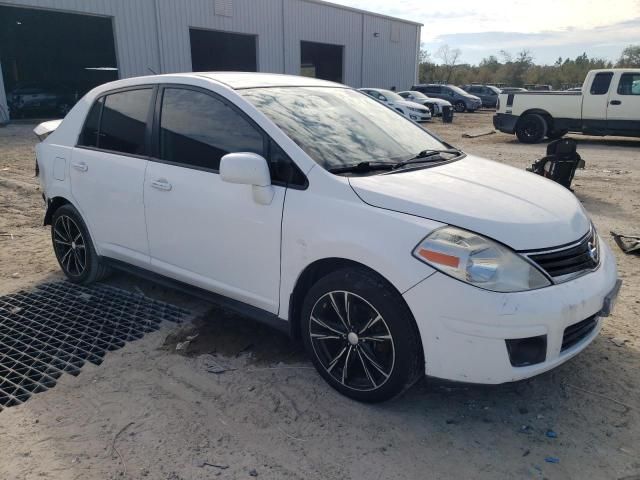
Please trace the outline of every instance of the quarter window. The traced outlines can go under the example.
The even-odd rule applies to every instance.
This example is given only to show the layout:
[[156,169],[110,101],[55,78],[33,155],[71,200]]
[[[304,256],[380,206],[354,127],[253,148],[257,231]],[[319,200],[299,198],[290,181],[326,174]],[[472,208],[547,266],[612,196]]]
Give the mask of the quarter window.
[[640,95],[640,74],[636,73],[624,73],[621,77],[618,87],[617,91],[619,95]]
[[226,104],[210,95],[193,90],[173,88],[166,88],[163,95],[160,128],[160,156],[162,160],[197,167],[218,170],[221,158],[228,153],[241,152],[251,152],[264,155],[264,136],[235,110]]
[[603,95],[608,93],[611,82],[613,76],[613,72],[606,72],[602,73],[599,73],[595,75],[590,91],[591,95]]

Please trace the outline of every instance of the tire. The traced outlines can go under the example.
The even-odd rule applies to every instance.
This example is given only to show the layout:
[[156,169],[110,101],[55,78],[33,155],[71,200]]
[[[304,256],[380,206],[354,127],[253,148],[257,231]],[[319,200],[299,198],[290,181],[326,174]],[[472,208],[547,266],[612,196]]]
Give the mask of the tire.
[[532,144],[537,143],[543,140],[547,134],[548,128],[546,120],[540,114],[527,114],[519,120],[516,129],[516,135],[519,141],[523,143]]
[[547,133],[547,137],[552,140],[560,139],[561,138],[565,136],[568,132],[568,130],[554,130],[552,131]]
[[80,284],[89,284],[101,280],[109,273],[109,269],[101,261],[95,250],[87,228],[78,211],[71,204],[66,204],[57,209],[52,216],[51,225],[51,237],[55,255],[62,270],[69,281]]
[[346,396],[362,402],[381,402],[400,395],[424,374],[424,363],[418,331],[411,313],[400,295],[382,278],[364,268],[347,268],[329,274],[318,281],[308,292],[303,302],[301,329],[305,348],[319,374],[335,389]]
[[454,103],[454,108],[456,112],[461,113],[465,112],[467,109],[465,102],[459,100]]

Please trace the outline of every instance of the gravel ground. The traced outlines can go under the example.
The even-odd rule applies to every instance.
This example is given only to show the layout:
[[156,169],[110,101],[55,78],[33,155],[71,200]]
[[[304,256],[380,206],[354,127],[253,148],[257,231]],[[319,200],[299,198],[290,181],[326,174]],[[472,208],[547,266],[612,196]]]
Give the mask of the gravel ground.
[[[298,347],[278,333],[200,301],[126,275],[115,275],[108,282],[192,309],[194,321],[182,327],[169,325],[107,356],[101,367],[87,365],[78,377],[64,376],[56,387],[22,405],[0,412],[0,479],[190,479],[227,478],[305,479],[528,478],[571,479],[640,479],[640,340],[637,320],[640,308],[640,257],[625,256],[608,237],[609,230],[640,235],[640,140],[576,137],[587,168],[577,174],[573,187],[605,239],[613,246],[624,283],[615,314],[607,320],[599,338],[581,355],[551,372],[523,382],[489,387],[461,385],[424,379],[398,400],[379,405],[360,405],[337,394],[320,379]],[[43,207],[33,174],[33,125],[16,124],[0,129],[0,295],[61,277],[50,246],[49,231],[41,226]],[[463,138],[462,133],[491,129],[490,113],[460,114],[450,126],[436,121],[426,127],[465,151],[523,168],[544,155],[545,145],[521,145],[513,137],[498,133],[473,139]],[[197,332],[199,336],[179,355],[174,345]],[[218,375],[207,372],[207,362],[213,360],[229,370]],[[557,438],[548,438],[547,430],[557,432]],[[544,461],[552,456],[558,463]]]

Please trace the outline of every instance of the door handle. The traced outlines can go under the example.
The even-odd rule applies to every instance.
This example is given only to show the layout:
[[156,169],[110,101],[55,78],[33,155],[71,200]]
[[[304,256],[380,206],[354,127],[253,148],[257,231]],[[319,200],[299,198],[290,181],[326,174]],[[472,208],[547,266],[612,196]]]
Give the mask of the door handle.
[[159,179],[151,182],[151,186],[156,189],[164,191],[169,191],[172,189],[172,185],[165,179]]
[[84,162],[78,162],[72,164],[73,168],[81,172],[85,172],[88,171],[88,165]]
[[621,105],[622,102],[619,100],[613,100],[609,102],[611,103],[609,104],[614,105]]

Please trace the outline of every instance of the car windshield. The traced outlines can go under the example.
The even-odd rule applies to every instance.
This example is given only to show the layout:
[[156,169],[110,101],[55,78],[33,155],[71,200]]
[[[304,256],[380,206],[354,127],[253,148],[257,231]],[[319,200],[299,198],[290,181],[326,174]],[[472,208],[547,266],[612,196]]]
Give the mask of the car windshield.
[[321,87],[279,87],[247,89],[239,92],[277,125],[313,159],[324,168],[329,169],[366,162],[395,162],[408,159],[425,150],[442,149],[447,148],[421,127],[366,95],[357,91],[345,88]]
[[386,100],[397,101],[402,101],[404,100],[401,96],[396,93],[389,90],[386,90],[380,89],[376,91],[383,95],[388,99]]
[[428,99],[428,97],[424,94],[420,92],[416,91],[411,91],[413,92],[406,92],[407,94],[411,94],[414,98],[423,99]]
[[468,94],[469,96],[468,92],[466,92],[460,88],[456,86],[452,85],[448,85],[448,88],[461,95],[467,96]]

